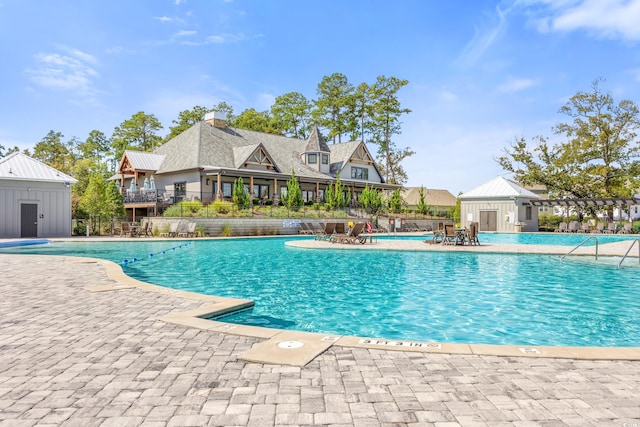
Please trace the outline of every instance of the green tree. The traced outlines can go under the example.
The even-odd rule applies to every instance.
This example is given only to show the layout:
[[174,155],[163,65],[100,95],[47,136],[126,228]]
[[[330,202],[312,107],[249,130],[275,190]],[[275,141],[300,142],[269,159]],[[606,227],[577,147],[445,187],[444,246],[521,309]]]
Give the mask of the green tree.
[[391,194],[390,198],[389,199],[389,208],[390,212],[396,213],[400,213],[402,208],[403,200],[401,194],[400,189],[395,189]]
[[117,218],[125,216],[124,200],[122,195],[115,181],[109,181],[106,186],[105,197],[105,214],[110,218]]
[[68,174],[70,173],[75,160],[73,155],[72,144],[62,142],[63,137],[62,133],[51,130],[42,140],[35,145],[32,157],[46,164],[51,167]]
[[374,188],[367,185],[361,193],[359,199],[360,202],[367,213],[375,215],[382,209],[383,205],[383,198],[381,192]]
[[12,147],[14,148],[7,149],[2,145],[0,143],[0,158],[7,156],[15,152],[19,152],[20,151],[18,147],[16,146]]
[[425,215],[428,213],[428,208],[425,202],[424,188],[422,185],[419,190],[419,199],[416,207],[418,213]]
[[350,138],[352,141],[359,140],[365,142],[365,133],[372,127],[371,120],[371,113],[372,109],[371,98],[371,87],[366,83],[361,83],[356,88],[353,96],[351,105],[353,109],[352,113],[350,116],[351,123],[349,127],[353,130]]
[[271,108],[271,114],[275,122],[278,129],[285,135],[301,139],[306,139],[310,133],[311,127],[311,112],[312,104],[305,96],[297,92],[290,92],[276,98],[274,104]]
[[287,190],[286,194],[282,199],[284,205],[289,209],[295,211],[299,210],[302,205],[303,207],[304,201],[298,180],[295,175],[295,171],[293,169],[291,177],[287,182]]
[[250,108],[245,110],[235,118],[233,122],[235,127],[243,129],[266,133],[279,134],[281,133],[275,124],[269,112],[265,111],[263,112],[259,112],[252,108]]
[[106,158],[109,154],[111,147],[111,143],[104,133],[98,130],[92,130],[86,140],[82,142],[78,142],[76,148],[80,156],[80,158],[89,160],[97,164],[106,161]]
[[332,138],[334,143],[336,143],[336,136],[338,143],[342,142],[341,138],[343,134],[349,134],[353,132],[353,123],[352,116],[354,108],[353,101],[354,87],[349,82],[346,76],[340,73],[335,73],[331,75],[323,77],[317,88],[318,99],[314,102],[316,107],[312,114],[314,121],[321,126],[328,129],[328,138]]
[[378,145],[378,156],[382,172],[387,182],[404,183],[406,174],[399,164],[403,159],[415,153],[408,148],[399,150],[392,141],[392,136],[401,133],[401,124],[399,120],[402,114],[409,114],[411,110],[401,107],[397,94],[400,89],[408,84],[408,81],[394,77],[379,76],[370,89],[370,95],[372,100],[371,111],[371,137],[369,142]]
[[240,177],[234,181],[233,197],[233,201],[238,207],[238,209],[248,209],[250,202],[250,197],[245,188],[245,186],[242,178]]
[[339,174],[336,174],[336,183],[330,183],[325,193],[325,205],[328,210],[341,209],[345,207],[347,203],[347,199],[345,199],[345,191],[344,186],[341,182]]
[[200,122],[204,120],[206,114],[212,110],[202,106],[195,106],[190,110],[181,111],[178,115],[178,120],[173,120],[172,122],[175,126],[170,126],[168,135],[166,136],[165,141],[167,141],[175,137]]
[[125,150],[132,150],[151,151],[163,143],[163,139],[156,133],[163,128],[158,119],[152,114],[146,114],[142,111],[134,114],[131,118],[126,120],[115,128],[111,138],[114,155],[116,161],[120,160]]
[[513,173],[516,180],[527,185],[542,184],[546,186],[551,196],[556,198],[565,197],[587,198],[592,197],[631,197],[640,184],[640,144],[637,137],[637,133],[640,126],[640,113],[637,105],[629,100],[623,100],[616,104],[610,94],[602,92],[600,88],[601,79],[592,83],[592,92],[578,92],[558,111],[570,118],[570,122],[556,125],[553,129],[554,133],[563,137],[562,141],[551,146],[545,137],[540,136],[533,138],[533,149],[524,138],[515,141],[497,161],[506,170]]

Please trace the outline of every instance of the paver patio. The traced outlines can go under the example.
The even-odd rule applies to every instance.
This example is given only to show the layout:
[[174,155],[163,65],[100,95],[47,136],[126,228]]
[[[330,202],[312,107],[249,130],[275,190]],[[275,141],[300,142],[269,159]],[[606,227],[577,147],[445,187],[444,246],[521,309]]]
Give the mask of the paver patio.
[[116,286],[101,264],[65,257],[0,255],[0,426],[257,426],[280,425],[391,426],[561,426],[565,425],[640,426],[640,362],[436,354],[332,346],[304,367],[250,363],[236,357],[264,340],[165,323],[159,318],[199,307],[205,303],[169,293],[158,293],[134,287],[91,293],[86,286]]

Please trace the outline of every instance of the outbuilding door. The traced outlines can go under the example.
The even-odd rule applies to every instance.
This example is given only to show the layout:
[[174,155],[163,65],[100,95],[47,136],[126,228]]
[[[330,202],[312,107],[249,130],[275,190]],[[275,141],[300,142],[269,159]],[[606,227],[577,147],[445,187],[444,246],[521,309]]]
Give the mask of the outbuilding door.
[[497,211],[480,211],[479,226],[479,231],[497,231]]
[[21,237],[24,238],[37,237],[37,218],[38,204],[29,204],[25,203],[21,205]]

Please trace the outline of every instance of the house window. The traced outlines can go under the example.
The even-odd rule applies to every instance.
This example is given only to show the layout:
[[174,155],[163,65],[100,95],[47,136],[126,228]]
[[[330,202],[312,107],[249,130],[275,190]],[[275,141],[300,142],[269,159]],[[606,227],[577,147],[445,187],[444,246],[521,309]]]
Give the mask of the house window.
[[368,180],[368,169],[366,168],[355,167],[351,167],[351,178],[353,179],[357,179]]
[[265,198],[265,199],[269,197],[269,186],[267,185],[262,185],[254,184],[253,187],[253,197],[262,199]]
[[532,220],[532,207],[530,206],[526,206],[525,209],[525,220],[528,221]]
[[305,202],[314,201],[314,196],[315,192],[313,191],[303,190],[302,193],[303,198]]
[[226,198],[231,198],[232,196],[232,183],[224,182],[222,185],[223,196]]
[[317,154],[313,153],[315,154],[307,154],[307,163],[310,164],[316,164],[317,162]]
[[176,201],[184,199],[186,195],[186,182],[178,182],[174,183],[174,195],[176,199]]
[[322,164],[324,164],[325,165],[329,163],[329,156],[326,154],[322,154]]

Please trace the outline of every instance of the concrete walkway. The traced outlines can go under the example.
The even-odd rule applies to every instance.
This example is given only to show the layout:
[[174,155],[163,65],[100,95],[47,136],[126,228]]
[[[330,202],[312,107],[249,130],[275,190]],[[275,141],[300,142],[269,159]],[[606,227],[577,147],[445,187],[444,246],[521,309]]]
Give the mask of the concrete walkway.
[[561,426],[565,425],[640,426],[640,362],[443,354],[332,346],[304,367],[244,362],[237,357],[265,340],[190,327],[158,320],[174,314],[197,309],[208,302],[169,292],[157,292],[138,287],[124,287],[107,276],[104,264],[65,257],[0,255],[0,426],[259,426],[280,425],[391,426]]

